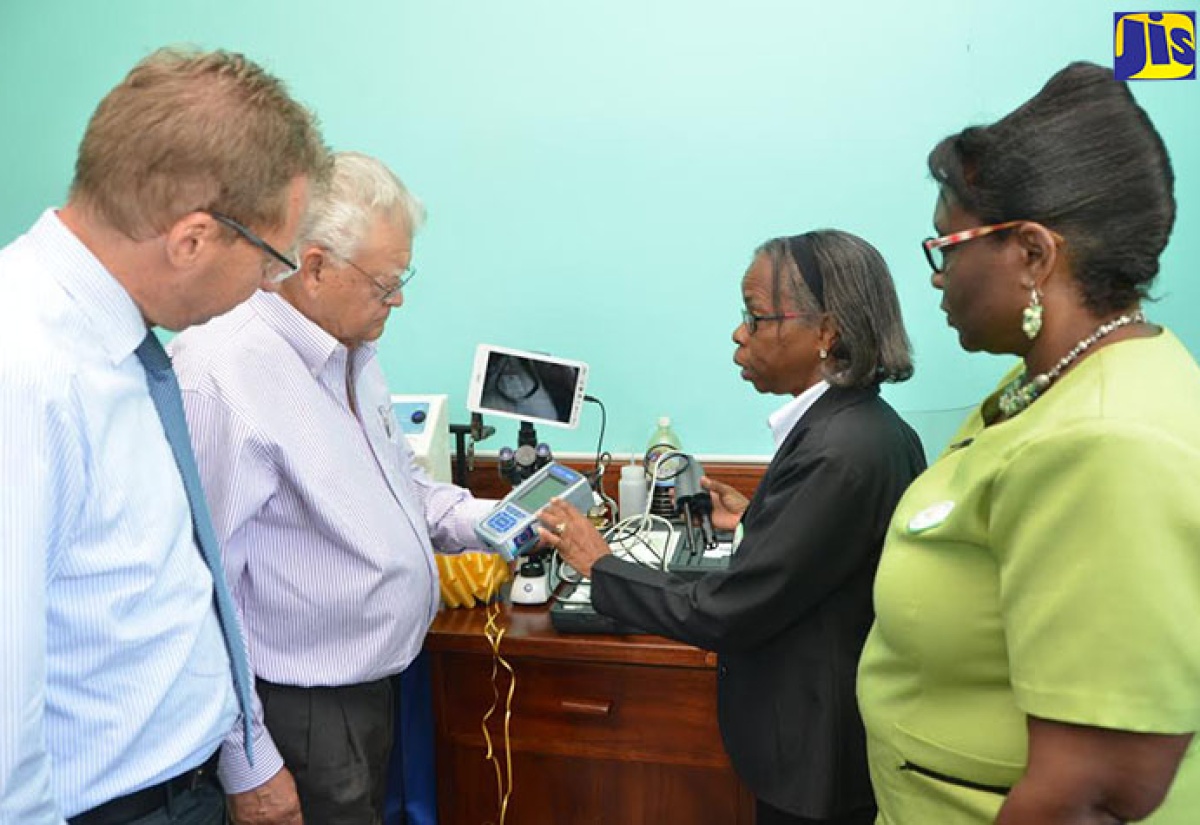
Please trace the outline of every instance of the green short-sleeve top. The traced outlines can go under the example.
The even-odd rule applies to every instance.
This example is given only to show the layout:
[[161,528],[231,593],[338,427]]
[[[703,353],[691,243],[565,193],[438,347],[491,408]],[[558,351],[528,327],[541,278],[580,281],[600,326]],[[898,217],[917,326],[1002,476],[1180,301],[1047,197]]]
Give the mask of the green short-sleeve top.
[[[908,489],[891,522],[875,586],[876,623],[866,643],[859,670],[859,699],[868,734],[871,770],[883,823],[905,825],[980,825],[992,822],[1007,790],[1020,779],[1027,757],[1026,716],[1139,732],[1182,733],[1200,731],[1200,368],[1174,335],[1164,332],[1111,344],[1083,359],[1033,404],[1014,418],[986,427],[977,409],[937,462]],[[1163,806],[1147,823],[1190,825],[1200,822],[1200,737],[1195,738]]]

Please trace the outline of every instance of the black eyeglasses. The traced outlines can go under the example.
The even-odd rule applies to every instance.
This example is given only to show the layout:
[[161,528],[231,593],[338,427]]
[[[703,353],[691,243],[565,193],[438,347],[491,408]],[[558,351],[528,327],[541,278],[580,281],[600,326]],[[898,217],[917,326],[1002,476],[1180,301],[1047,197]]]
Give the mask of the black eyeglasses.
[[275,283],[279,283],[297,272],[299,268],[297,264],[279,251],[251,230],[236,220],[219,212],[211,210],[205,210],[206,214],[233,230],[249,243],[264,252],[285,268],[281,271],[270,275],[270,280]]
[[389,301],[403,289],[415,276],[417,271],[415,267],[410,265],[400,272],[392,276],[395,282],[385,283],[358,265],[350,259],[336,256],[373,282],[376,287],[381,291],[380,300],[385,303]]
[[767,315],[756,315],[748,309],[743,308],[741,313],[742,321],[751,335],[755,334],[760,323],[772,321],[779,321],[803,317],[798,313],[782,313]]

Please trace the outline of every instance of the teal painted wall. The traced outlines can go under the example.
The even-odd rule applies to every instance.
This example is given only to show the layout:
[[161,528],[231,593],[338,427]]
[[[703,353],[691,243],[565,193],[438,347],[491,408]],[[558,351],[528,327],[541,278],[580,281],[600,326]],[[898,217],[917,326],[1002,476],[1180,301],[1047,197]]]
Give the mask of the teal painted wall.
[[[1112,65],[1112,11],[1130,8],[1096,0],[832,4],[784,0],[695,3],[684,0],[544,0],[404,2],[400,0],[256,0],[45,0],[7,3],[0,10],[0,105],[7,126],[0,140],[0,242],[16,237],[46,206],[62,203],[85,121],[102,95],[147,51],[177,41],[244,51],[277,73],[320,114],[330,144],[381,156],[426,202],[431,218],[415,249],[420,274],[382,339],[382,359],[395,392],[449,392],[454,420],[464,420],[467,372],[479,341],[545,351],[591,363],[591,389],[609,408],[607,448],[641,451],[659,414],[671,414],[687,449],[706,454],[763,455],[772,449],[764,417],[783,400],[758,396],[735,374],[730,338],[740,307],[740,279],[754,247],[767,237],[830,226],[857,232],[878,245],[893,268],[918,361],[917,377],[885,392],[935,449],[1009,364],[1003,359],[962,353],[939,311],[918,242],[929,234],[935,189],[926,176],[924,158],[937,139],[970,123],[994,119],[1034,93],[1055,70],[1078,57]],[[1200,281],[1200,81],[1136,84],[1135,92],[1164,135],[1176,165],[1179,217],[1150,314],[1200,353]],[[541,431],[557,450],[593,449],[600,417],[590,406],[577,432]],[[497,420],[499,434],[484,449],[515,441],[515,426]]]

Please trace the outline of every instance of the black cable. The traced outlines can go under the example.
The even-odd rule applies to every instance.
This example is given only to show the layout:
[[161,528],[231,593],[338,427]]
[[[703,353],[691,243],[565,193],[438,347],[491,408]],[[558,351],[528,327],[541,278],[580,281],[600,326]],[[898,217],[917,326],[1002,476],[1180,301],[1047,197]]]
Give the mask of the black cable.
[[673,445],[665,442],[651,445],[643,456],[643,463],[645,467],[652,468],[657,460],[655,454],[661,448],[668,448],[660,452],[665,453],[669,451],[677,454],[666,461],[674,463],[683,462],[668,475],[664,474],[660,471],[656,476],[656,482],[671,481],[683,473],[691,464],[691,456],[683,453]]
[[594,472],[598,473],[602,454],[602,446],[606,428],[606,409],[602,401],[597,397],[590,395],[584,395],[584,401],[596,404],[600,407],[602,420],[596,453]]

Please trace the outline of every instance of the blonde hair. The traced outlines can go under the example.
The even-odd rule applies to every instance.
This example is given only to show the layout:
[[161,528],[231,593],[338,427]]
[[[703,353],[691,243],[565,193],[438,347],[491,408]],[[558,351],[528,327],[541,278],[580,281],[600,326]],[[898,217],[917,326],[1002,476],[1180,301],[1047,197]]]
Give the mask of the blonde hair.
[[189,211],[214,210],[231,216],[245,224],[265,229],[276,228],[285,222],[288,185],[295,177],[307,177],[318,187],[328,175],[329,154],[312,113],[289,96],[283,83],[243,55],[223,51],[205,52],[181,48],[163,48],[147,56],[102,100],[91,118],[79,148],[70,196],[113,228],[136,240],[159,235]]

